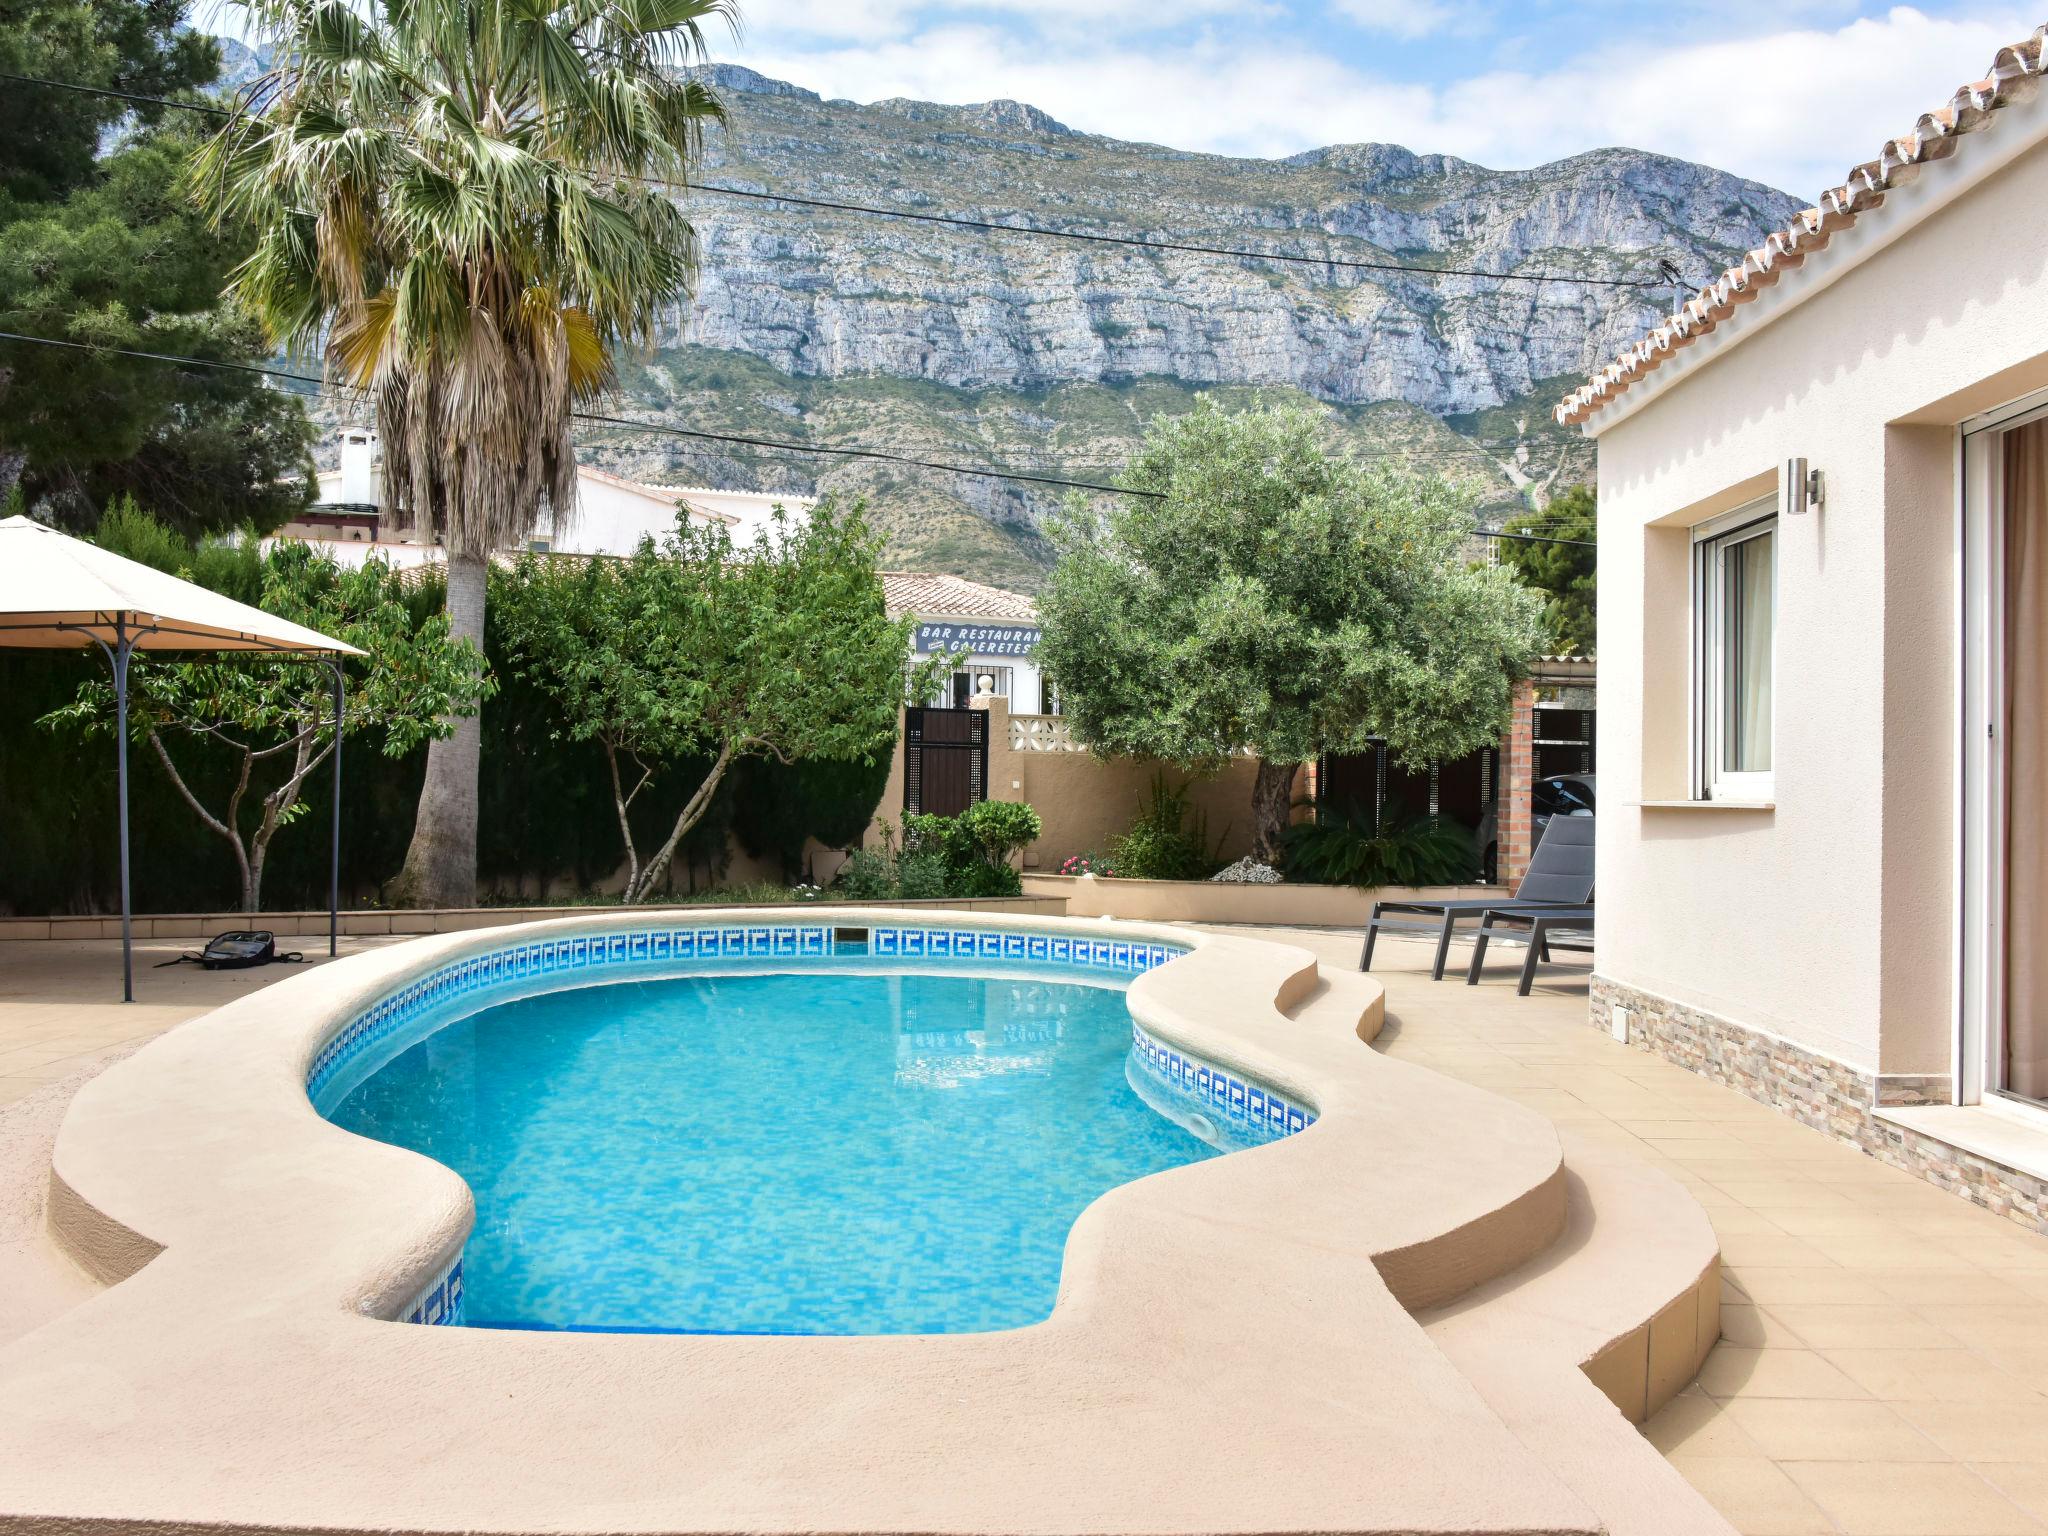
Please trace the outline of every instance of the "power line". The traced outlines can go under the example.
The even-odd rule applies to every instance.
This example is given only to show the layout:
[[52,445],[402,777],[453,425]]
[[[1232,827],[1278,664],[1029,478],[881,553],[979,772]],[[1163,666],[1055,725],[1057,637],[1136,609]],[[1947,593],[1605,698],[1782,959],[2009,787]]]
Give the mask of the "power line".
[[175,107],[226,118],[236,115],[230,110],[209,104],[190,102],[70,82],[0,71],[0,80],[67,90],[86,95],[136,104]]
[[1091,482],[1070,480],[1011,470],[988,470],[877,450],[802,444],[743,435],[686,429],[581,411],[574,418],[588,423],[690,437],[699,440],[772,448],[784,451],[884,462],[963,475],[1013,480],[1065,488],[1162,499],[1163,493],[1134,490]]
[[[781,452],[885,462],[970,477],[1020,481],[1059,488],[1164,500],[1164,493],[1123,488],[1106,484],[930,460],[878,450],[817,445],[700,430],[586,412],[572,412],[576,421],[706,441],[777,450]],[[261,365],[197,358],[0,331],[2,340],[186,366],[221,369],[311,385],[325,391],[337,388],[328,381]]]
[[1586,548],[1591,549],[1597,548],[1597,544],[1592,541],[1546,537],[1528,534],[1513,533],[1502,530],[1474,529],[1475,536],[1488,539],[1503,539],[1515,541]]
[[[574,412],[572,418],[582,423],[793,453],[878,461],[971,477],[1016,481],[1060,488],[1162,500],[1166,493],[1013,471],[947,463],[877,450],[812,445],[671,426],[594,413]],[[321,393],[358,393],[319,378],[261,365],[99,345],[0,330],[0,340],[184,366],[237,372],[311,386]],[[1566,544],[1595,547],[1585,541],[1551,539],[1538,536],[1474,530],[1479,536],[1539,543]]]
[[1513,273],[1471,268],[1422,266],[1389,261],[1248,250],[1122,235],[1057,229],[1040,225],[1014,224],[740,188],[712,183],[678,183],[654,177],[631,176],[624,178],[679,191],[701,193],[949,226],[984,232],[1022,234],[1080,242],[1101,243],[1162,252],[1201,254],[1235,259],[1299,264],[1354,270],[1381,271],[1428,277],[1451,276],[1507,282],[1560,283],[1640,289],[1666,287],[1665,281],[1543,273]]
[[[1431,277],[1460,277],[1503,282],[1560,283],[1641,290],[1667,287],[1667,279],[1611,278],[1568,274],[1503,272],[1477,268],[1428,266],[1386,260],[1257,251],[1128,235],[1058,229],[1042,225],[1009,223],[701,182],[687,183],[656,177],[622,174],[620,178],[685,194],[704,194],[953,227],[988,233],[1004,233],[1156,251]],[[113,90],[47,78],[0,72],[0,79],[136,103],[184,109],[230,119],[243,115],[217,106]]]

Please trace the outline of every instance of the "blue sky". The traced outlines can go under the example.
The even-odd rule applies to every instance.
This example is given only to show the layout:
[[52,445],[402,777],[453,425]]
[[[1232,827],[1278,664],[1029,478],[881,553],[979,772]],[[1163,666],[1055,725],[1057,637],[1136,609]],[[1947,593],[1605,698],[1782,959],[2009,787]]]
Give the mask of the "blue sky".
[[1815,0],[1108,0],[741,0],[746,30],[738,45],[715,36],[714,53],[833,96],[869,101],[897,95],[958,103],[1005,97],[1028,101],[1077,128],[1193,149],[1272,156],[1337,142],[1388,141],[1504,167],[1527,166],[1603,145],[1625,144],[1712,163],[1810,198],[1989,65],[1994,50],[2048,20],[2048,3],[1893,6]]

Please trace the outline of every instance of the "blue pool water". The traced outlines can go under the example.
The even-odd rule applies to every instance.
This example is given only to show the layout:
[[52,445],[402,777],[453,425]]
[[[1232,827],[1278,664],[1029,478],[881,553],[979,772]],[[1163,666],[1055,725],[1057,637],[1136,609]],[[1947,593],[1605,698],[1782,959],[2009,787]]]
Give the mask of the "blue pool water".
[[430,1034],[365,1079],[329,1115],[341,1127],[422,1152],[462,1174],[475,1194],[478,1218],[464,1258],[466,1316],[473,1326],[837,1334],[977,1331],[1035,1323],[1052,1311],[1067,1231],[1088,1202],[1119,1183],[1216,1154],[1210,1146],[1144,1105],[1126,1079],[1132,1029],[1122,988],[1067,979],[861,973],[709,975],[588,987],[499,1004]]

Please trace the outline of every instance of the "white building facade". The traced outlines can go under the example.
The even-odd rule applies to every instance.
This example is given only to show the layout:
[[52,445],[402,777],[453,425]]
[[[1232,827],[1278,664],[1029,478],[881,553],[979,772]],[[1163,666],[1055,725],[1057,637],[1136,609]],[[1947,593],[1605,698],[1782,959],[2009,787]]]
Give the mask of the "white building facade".
[[[578,507],[565,519],[545,509],[523,548],[578,555],[628,555],[647,538],[658,542],[673,529],[679,507],[697,522],[723,523],[736,543],[745,544],[772,522],[777,505],[791,518],[805,517],[816,499],[771,493],[645,484],[588,465],[578,465]],[[280,531],[287,536],[340,545],[336,557],[359,562],[367,553],[348,546],[373,545],[396,565],[438,561],[438,551],[410,543],[378,525],[379,445],[375,432],[351,428],[343,432],[339,467],[318,475],[318,500],[309,512]]]
[[1599,1024],[2045,1231],[2048,1227],[2048,546],[2048,108],[2040,35],[2000,52],[1987,79],[1966,86],[1558,409],[1599,441],[1601,782],[1595,1011]]
[[883,580],[888,610],[892,617],[913,616],[918,621],[910,642],[913,662],[948,653],[958,657],[949,679],[929,704],[963,706],[986,684],[989,692],[1005,700],[1011,714],[1058,714],[1057,700],[1034,658],[1039,638],[1036,608],[1030,597],[957,577],[930,573],[884,572]]

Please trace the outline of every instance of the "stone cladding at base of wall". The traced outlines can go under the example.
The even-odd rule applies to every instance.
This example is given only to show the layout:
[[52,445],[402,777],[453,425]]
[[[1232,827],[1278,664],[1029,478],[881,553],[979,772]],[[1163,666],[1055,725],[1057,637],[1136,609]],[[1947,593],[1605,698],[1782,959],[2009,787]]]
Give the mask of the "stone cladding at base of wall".
[[1590,990],[1592,1023],[1611,1035],[1614,1008],[1629,1010],[1629,1045],[1662,1057],[1736,1091],[2031,1230],[2048,1235],[2048,1182],[1877,1117],[1876,1108],[1949,1102],[1946,1075],[1879,1077],[1687,1005],[1595,975]]

